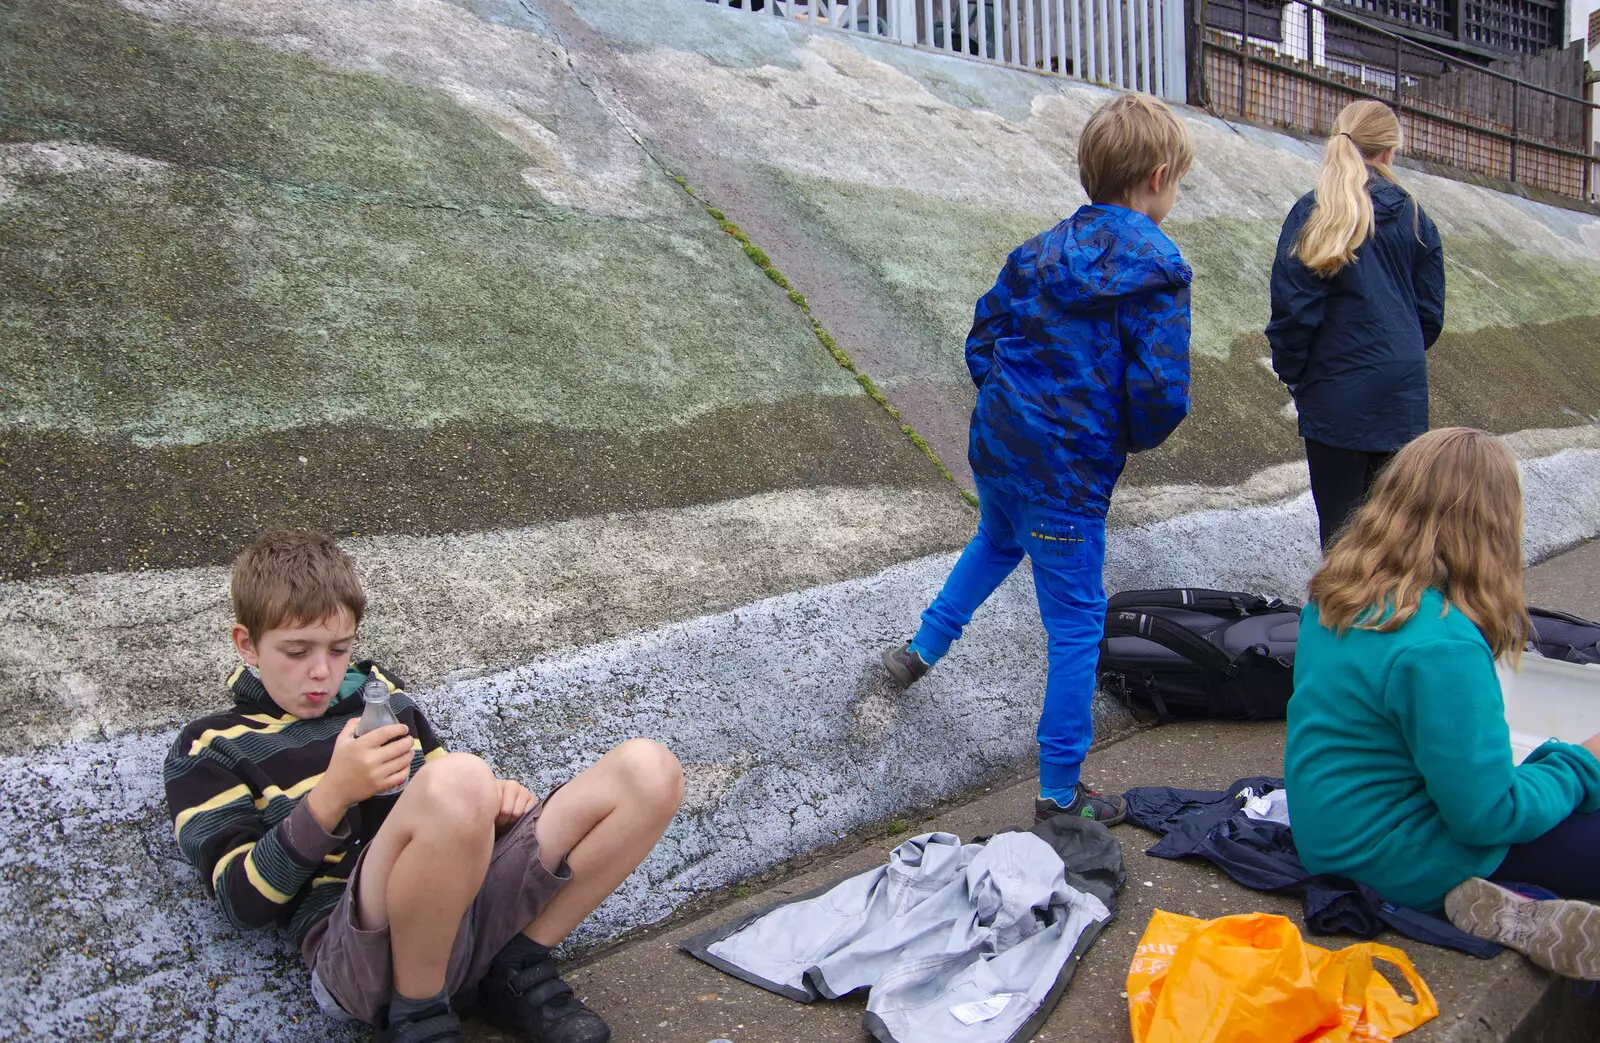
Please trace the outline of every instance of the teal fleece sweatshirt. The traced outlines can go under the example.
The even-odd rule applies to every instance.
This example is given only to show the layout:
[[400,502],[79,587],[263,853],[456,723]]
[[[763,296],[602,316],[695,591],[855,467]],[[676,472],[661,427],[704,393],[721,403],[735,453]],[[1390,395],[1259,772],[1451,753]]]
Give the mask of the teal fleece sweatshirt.
[[1446,893],[1468,877],[1492,875],[1511,846],[1537,838],[1575,812],[1600,811],[1600,761],[1584,747],[1551,740],[1514,766],[1499,684],[1489,646],[1474,624],[1431,588],[1413,617],[1391,634],[1353,628],[1341,637],[1320,624],[1314,604],[1304,609],[1296,652],[1294,693],[1289,703],[1285,777],[1294,838],[1303,863],[1311,872],[1338,874],[1366,883],[1394,904],[1426,910],[1438,909]]

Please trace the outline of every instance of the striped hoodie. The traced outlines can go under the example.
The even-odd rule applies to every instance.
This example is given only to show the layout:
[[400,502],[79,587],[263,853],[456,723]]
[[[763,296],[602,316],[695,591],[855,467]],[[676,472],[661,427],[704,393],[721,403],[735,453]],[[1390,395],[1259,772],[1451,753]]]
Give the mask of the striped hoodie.
[[273,702],[256,674],[241,666],[228,681],[235,703],[231,710],[197,720],[182,730],[163,764],[166,797],[177,840],[186,859],[197,868],[231,924],[243,929],[284,924],[299,944],[338,903],[358,854],[376,833],[396,798],[374,797],[351,808],[333,834],[323,829],[301,798],[324,776],[339,731],[364,708],[359,691],[372,670],[390,686],[396,716],[410,728],[413,738],[412,772],[444,752],[427,720],[396,679],[367,661],[351,666],[325,716],[305,721],[285,713]]

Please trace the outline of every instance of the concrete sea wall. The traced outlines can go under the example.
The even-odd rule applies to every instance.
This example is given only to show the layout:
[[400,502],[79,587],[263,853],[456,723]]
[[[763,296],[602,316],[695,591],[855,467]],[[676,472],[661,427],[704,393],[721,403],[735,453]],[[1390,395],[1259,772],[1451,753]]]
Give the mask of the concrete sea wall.
[[[976,521],[961,493],[970,392],[960,350],[971,308],[1012,246],[1079,206],[1073,143],[1104,90],[872,41],[848,41],[691,0],[422,0],[246,3],[242,0],[19,0],[0,11],[0,704],[0,982],[0,1015],[26,1038],[343,1039],[310,1006],[294,957],[273,933],[236,937],[213,912],[170,839],[158,765],[178,724],[217,705],[228,666],[227,562],[260,526],[281,521],[337,532],[356,558],[374,604],[359,648],[406,676],[449,741],[540,789],[632,734],[667,740],[685,762],[690,794],[664,845],[573,940],[583,948],[664,916],[686,900],[861,827],[1027,766],[1044,673],[1043,642],[1026,573],[1005,584],[952,656],[909,694],[886,688],[875,654],[907,634]],[[1303,142],[1185,110],[1200,156],[1168,227],[1195,268],[1194,414],[1170,445],[1134,461],[1113,510],[1107,586],[1212,585],[1296,596],[1315,561],[1314,525],[1288,399],[1265,366],[1266,274],[1281,217],[1313,181],[1317,151]],[[1435,423],[1473,423],[1506,434],[1525,462],[1529,556],[1544,556],[1600,530],[1599,220],[1414,171],[1402,174],[1446,236],[1448,329],[1431,354]],[[1103,739],[1131,726],[1119,706],[1096,704]],[[957,481],[945,479],[901,425],[929,444]]]

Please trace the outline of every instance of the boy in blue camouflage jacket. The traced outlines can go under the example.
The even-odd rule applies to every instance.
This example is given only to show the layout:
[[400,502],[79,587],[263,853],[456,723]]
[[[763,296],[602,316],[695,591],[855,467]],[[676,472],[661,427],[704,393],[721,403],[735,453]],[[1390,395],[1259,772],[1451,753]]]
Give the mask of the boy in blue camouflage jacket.
[[994,287],[977,304],[965,355],[978,392],[970,429],[969,459],[976,480],[981,514],[977,534],[965,549],[911,641],[882,654],[892,678],[903,687],[915,682],[947,652],[979,606],[1027,555],[1031,558],[1040,611],[1049,639],[1047,687],[1038,732],[1041,789],[1035,816],[1068,813],[1115,824],[1127,814],[1122,798],[1093,793],[1078,778],[1093,733],[1090,709],[1106,603],[1102,579],[1107,507],[1128,453],[1151,449],[1168,437],[1188,413],[1189,266],[1158,226],[1171,209],[1194,154],[1188,131],[1165,104],[1147,95],[1127,94],[1099,108],[1088,121],[1079,144],[1080,177],[1092,203],[1011,253]]

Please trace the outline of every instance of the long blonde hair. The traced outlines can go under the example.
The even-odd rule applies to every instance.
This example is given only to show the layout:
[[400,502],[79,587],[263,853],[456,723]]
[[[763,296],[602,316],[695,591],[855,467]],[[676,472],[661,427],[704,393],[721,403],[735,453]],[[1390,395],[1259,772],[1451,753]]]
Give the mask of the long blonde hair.
[[1390,168],[1379,160],[1389,149],[1399,149],[1403,143],[1401,125],[1393,109],[1379,101],[1369,99],[1352,102],[1340,112],[1327,143],[1315,193],[1316,202],[1292,250],[1307,268],[1324,278],[1330,278],[1355,259],[1355,250],[1371,236],[1374,228],[1373,205],[1366,186],[1371,171],[1398,185]]
[[1530,628],[1523,587],[1522,527],[1523,515],[1520,481],[1515,458],[1502,442],[1490,434],[1471,428],[1443,428],[1424,434],[1404,448],[1379,476],[1368,498],[1335,541],[1309,586],[1321,623],[1341,635],[1354,628],[1387,632],[1397,629],[1416,614],[1423,592],[1430,586],[1441,588],[1448,606],[1459,610],[1478,627],[1494,655],[1519,657]]

